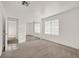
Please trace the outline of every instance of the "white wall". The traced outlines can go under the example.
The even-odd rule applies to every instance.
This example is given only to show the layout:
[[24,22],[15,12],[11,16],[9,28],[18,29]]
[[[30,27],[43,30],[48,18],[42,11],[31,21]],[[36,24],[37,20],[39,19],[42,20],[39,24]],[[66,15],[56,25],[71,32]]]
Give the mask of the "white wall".
[[21,18],[19,18],[19,26],[18,24],[19,27],[18,29],[19,33],[18,31],[19,36],[18,34],[19,43],[26,42],[26,21],[25,21]]
[[[2,45],[3,47],[2,42],[3,44],[2,37],[2,18],[1,9],[0,7],[0,56],[2,53]],[[1,7],[1,4],[0,6]]]
[[[51,35],[47,35],[43,33],[39,34],[38,35],[34,33],[33,35],[35,35],[39,37],[39,36],[44,39],[55,42],[61,44],[75,48],[79,49],[79,39],[78,41],[79,37],[79,19],[78,21],[79,17],[79,7],[75,8],[71,10],[58,14],[54,16],[53,16],[43,19],[43,21],[44,23],[44,20],[51,19],[59,19],[60,23],[59,22],[60,26],[60,30],[58,31],[60,31],[60,35],[58,36]],[[43,26],[43,28],[44,28],[44,27]],[[44,29],[43,30],[44,32]]]
[[60,23],[60,35],[59,36],[55,36],[51,35],[53,36],[49,35],[44,35],[43,33],[42,37],[48,40],[52,41],[65,45],[75,48],[79,49],[79,39],[78,41],[79,37],[79,19],[78,21],[79,17],[79,7],[74,9],[73,9],[69,11],[56,15],[49,18],[48,19],[52,18],[53,19],[59,19]]
[[2,53],[3,41],[3,20],[7,18],[6,17],[5,11],[1,2],[0,3],[0,57]]

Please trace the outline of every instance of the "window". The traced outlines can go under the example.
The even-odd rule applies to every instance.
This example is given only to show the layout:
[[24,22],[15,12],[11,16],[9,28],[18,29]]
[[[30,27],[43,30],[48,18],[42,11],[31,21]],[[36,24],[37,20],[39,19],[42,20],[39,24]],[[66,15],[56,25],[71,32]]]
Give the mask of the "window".
[[40,33],[40,23],[34,23],[34,32],[36,33]]
[[45,34],[50,34],[55,35],[59,35],[59,20],[57,19],[55,20],[51,20],[45,21]]
[[46,21],[45,24],[45,32],[46,34],[50,34],[51,32],[50,28],[51,30],[51,21]]

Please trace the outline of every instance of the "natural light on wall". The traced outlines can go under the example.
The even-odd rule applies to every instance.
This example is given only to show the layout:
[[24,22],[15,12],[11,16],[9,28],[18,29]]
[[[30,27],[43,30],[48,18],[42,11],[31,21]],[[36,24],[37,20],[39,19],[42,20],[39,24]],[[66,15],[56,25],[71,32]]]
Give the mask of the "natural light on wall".
[[55,35],[59,35],[59,20],[57,19],[53,20],[51,20],[45,21],[45,34],[50,34]]
[[34,23],[34,32],[36,33],[40,33],[40,23],[36,22],[38,23]]

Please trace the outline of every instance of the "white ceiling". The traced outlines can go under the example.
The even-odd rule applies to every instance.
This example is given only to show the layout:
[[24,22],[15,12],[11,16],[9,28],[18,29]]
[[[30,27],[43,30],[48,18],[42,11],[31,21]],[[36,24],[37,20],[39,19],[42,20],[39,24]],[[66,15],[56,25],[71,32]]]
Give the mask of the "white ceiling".
[[8,16],[17,17],[21,17],[25,19],[33,21],[31,20],[40,20],[42,18],[50,16],[64,11],[70,9],[74,7],[79,6],[79,2],[77,1],[78,2],[73,1],[75,2],[69,2],[65,1],[67,2],[63,1],[59,2],[60,1],[30,1],[30,5],[27,7],[26,7],[21,4],[23,2],[19,1],[2,1],[3,5]]

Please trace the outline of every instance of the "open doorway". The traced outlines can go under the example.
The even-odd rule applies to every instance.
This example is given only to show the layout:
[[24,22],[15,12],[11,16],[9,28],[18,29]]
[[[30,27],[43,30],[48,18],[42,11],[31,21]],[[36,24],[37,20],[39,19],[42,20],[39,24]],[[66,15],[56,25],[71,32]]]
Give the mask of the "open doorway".
[[6,38],[5,36],[6,42],[6,50],[12,50],[17,49],[18,39],[18,19],[16,18],[8,17],[6,23],[7,21],[6,30]]

